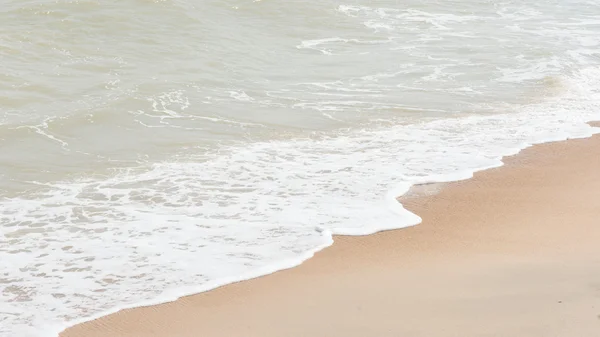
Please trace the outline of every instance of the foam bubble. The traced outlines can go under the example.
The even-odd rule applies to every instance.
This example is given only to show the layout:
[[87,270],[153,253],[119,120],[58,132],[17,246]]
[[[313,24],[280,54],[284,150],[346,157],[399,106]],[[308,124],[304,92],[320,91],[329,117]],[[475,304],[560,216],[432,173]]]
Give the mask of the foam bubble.
[[331,234],[361,235],[418,224],[420,218],[404,209],[395,199],[415,184],[467,179],[476,171],[501,165],[501,158],[538,142],[589,136],[598,131],[584,122],[600,118],[599,92],[595,89],[600,75],[599,69],[587,69],[568,83],[571,89],[561,97],[542,103],[520,106],[517,113],[447,119],[388,128],[343,132],[334,137],[264,142],[230,147],[200,158],[188,157],[187,161],[167,162],[124,169],[111,176],[41,184],[41,188],[24,195],[0,200],[0,219],[3,238],[0,252],[2,267],[11,276],[2,280],[6,286],[1,295],[0,312],[4,312],[1,334],[8,335],[35,336],[32,328],[47,325],[57,326],[121,307],[172,300],[179,296],[298,264],[319,249],[331,244]]

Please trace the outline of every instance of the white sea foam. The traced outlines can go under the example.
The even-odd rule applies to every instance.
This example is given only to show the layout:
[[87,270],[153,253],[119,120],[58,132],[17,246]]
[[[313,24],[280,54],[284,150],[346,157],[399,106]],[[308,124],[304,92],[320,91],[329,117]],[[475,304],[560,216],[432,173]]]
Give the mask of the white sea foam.
[[4,335],[36,336],[41,326],[61,327],[64,321],[78,322],[79,318],[134,305],[172,300],[180,296],[296,265],[331,243],[331,234],[361,235],[418,224],[419,217],[405,210],[395,199],[415,184],[467,179],[476,171],[501,165],[501,158],[535,143],[589,136],[598,131],[584,122],[600,118],[599,92],[594,89],[600,77],[599,69],[588,69],[570,81],[570,91],[558,98],[542,103],[523,106],[513,113],[448,119],[383,129],[353,131],[319,139],[264,142],[231,147],[207,158],[189,158],[184,162],[166,162],[123,170],[111,176],[41,184],[41,189],[26,196],[2,199],[0,203],[3,241],[0,251],[5,289],[1,294],[0,311],[4,313],[0,332]]
[[347,45],[368,45],[385,44],[391,42],[388,40],[371,40],[349,39],[336,37],[334,38],[329,38],[310,40],[305,40],[300,43],[297,47],[299,49],[310,49],[319,51],[326,55],[332,55],[340,53],[338,52],[334,52],[334,49],[351,48]]

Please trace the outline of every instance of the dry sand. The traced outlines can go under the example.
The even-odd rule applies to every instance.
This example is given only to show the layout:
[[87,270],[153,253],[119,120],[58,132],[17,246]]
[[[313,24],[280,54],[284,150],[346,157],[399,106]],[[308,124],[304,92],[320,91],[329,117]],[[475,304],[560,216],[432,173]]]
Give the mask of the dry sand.
[[592,138],[535,146],[507,159],[504,167],[479,173],[471,180],[436,186],[441,192],[431,196],[407,196],[403,201],[409,209],[422,216],[423,224],[414,227],[362,237],[336,237],[334,245],[299,267],[253,280],[230,285],[202,294],[186,297],[172,303],[123,311],[67,330],[60,337],[197,337],[300,337],[454,336],[459,337],[481,336],[600,337],[600,135]]

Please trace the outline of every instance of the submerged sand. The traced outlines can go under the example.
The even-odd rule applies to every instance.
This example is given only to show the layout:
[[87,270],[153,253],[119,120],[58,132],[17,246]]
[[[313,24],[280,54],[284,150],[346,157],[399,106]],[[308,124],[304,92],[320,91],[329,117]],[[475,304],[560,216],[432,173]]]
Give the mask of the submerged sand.
[[514,157],[506,158],[504,167],[477,173],[474,179],[420,189],[439,189],[439,193],[427,196],[417,192],[404,198],[403,204],[423,218],[423,223],[415,227],[360,237],[336,237],[333,245],[299,267],[252,280],[226,286],[209,292],[183,298],[168,304],[127,310],[65,330],[60,337],[190,337],[194,336],[285,337],[308,336],[349,337],[404,336],[411,337],[530,336],[600,337],[600,135],[592,138],[533,146]]

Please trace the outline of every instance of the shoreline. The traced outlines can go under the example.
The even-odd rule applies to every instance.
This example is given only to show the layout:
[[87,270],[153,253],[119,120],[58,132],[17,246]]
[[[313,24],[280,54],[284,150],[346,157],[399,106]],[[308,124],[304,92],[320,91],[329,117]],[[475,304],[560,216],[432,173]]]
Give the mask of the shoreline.
[[[116,313],[70,327],[60,333],[60,337],[91,336],[167,336],[172,332],[173,325],[166,322],[155,322],[147,316],[150,313],[170,316],[173,321],[181,323],[180,315],[196,316],[192,308],[201,306],[203,314],[211,314],[205,310],[216,307],[221,307],[241,292],[244,296],[260,302],[260,298],[251,294],[258,289],[261,294],[268,296],[269,292],[262,283],[268,283],[270,288],[286,288],[279,279],[284,279],[294,284],[299,283],[293,278],[302,278],[319,279],[318,284],[343,275],[359,273],[363,269],[372,272],[375,254],[384,261],[389,252],[402,254],[395,256],[393,265],[405,268],[404,272],[422,269],[421,264],[442,268],[444,263],[468,256],[470,261],[481,267],[493,261],[501,265],[517,255],[527,252],[527,256],[539,265],[544,263],[535,260],[536,255],[526,249],[516,250],[507,255],[497,256],[487,253],[484,258],[474,258],[474,252],[482,248],[463,237],[465,232],[477,236],[477,231],[473,232],[473,228],[437,228],[433,232],[430,227],[423,229],[421,225],[395,230],[384,231],[366,236],[334,236],[335,245],[317,252],[316,256],[304,261],[300,266],[288,268],[266,275],[225,285],[206,292],[184,296],[172,302],[149,306],[139,306],[135,308],[122,310]],[[504,166],[476,172],[474,178],[455,182],[421,185],[400,198],[405,208],[420,216],[425,215],[431,206],[444,201],[453,204],[451,198],[444,200],[448,191],[473,188],[480,190],[487,187],[477,186],[491,175],[510,175],[511,170],[522,170],[529,165],[536,166],[535,162],[550,156],[547,152],[565,151],[581,143],[592,143],[595,149],[600,150],[600,136],[596,135],[588,138],[539,144],[526,148],[516,155],[503,158]],[[394,236],[394,242],[402,247],[386,245],[384,250],[378,240],[390,241],[388,236]],[[210,330],[211,335],[228,335],[225,330]],[[441,265],[439,254],[441,249],[451,254],[445,257]],[[448,239],[439,235],[459,233],[458,237]],[[139,323],[141,319],[153,328],[142,327]],[[184,320],[183,325],[195,323],[189,320]],[[178,334],[178,336],[191,336],[194,334]],[[440,189],[430,193],[429,188]],[[501,241],[498,245],[500,247],[507,242]],[[362,254],[355,253],[357,246]],[[364,251],[375,248],[377,252]],[[389,266],[390,261],[380,262]],[[189,302],[195,302],[191,309]],[[424,217],[424,223],[430,221]],[[547,256],[548,250],[542,255]],[[500,237],[505,239],[500,231]],[[201,333],[194,328],[195,333]]]

